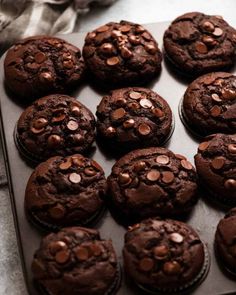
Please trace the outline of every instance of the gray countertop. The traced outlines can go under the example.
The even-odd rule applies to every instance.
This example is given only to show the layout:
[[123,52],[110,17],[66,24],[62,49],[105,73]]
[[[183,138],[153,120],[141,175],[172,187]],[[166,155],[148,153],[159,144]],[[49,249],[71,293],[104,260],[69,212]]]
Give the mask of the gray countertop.
[[[213,14],[222,15],[232,26],[236,27],[236,19],[235,15],[236,7],[236,0],[230,0],[172,0],[117,0],[112,6],[105,8],[94,8],[88,13],[79,17],[77,24],[77,31],[87,31],[105,23],[111,21],[118,21],[122,19],[144,24],[149,23],[172,20],[179,15],[189,11],[200,11],[209,14]],[[18,252],[10,202],[5,174],[2,153],[0,149],[0,183],[1,187],[0,192],[0,295],[27,295],[21,268],[21,264]],[[208,294],[211,295],[218,295],[216,294]]]

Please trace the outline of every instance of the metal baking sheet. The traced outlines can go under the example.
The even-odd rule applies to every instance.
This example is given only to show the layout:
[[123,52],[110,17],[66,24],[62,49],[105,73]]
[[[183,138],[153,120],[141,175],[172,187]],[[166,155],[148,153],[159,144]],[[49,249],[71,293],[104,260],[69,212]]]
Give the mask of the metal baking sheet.
[[[1,132],[3,141],[6,165],[10,187],[10,193],[15,224],[22,261],[22,265],[29,294],[34,295],[38,294],[32,282],[32,274],[30,268],[33,254],[39,245],[42,234],[27,221],[24,211],[24,194],[27,181],[32,172],[32,168],[28,166],[20,156],[14,143],[13,134],[14,128],[17,120],[24,109],[25,108],[17,103],[17,98],[13,100],[7,93],[4,86],[3,61],[4,55],[0,62],[0,98],[1,102],[2,128]],[[236,281],[225,275],[220,269],[216,261],[213,249],[213,245],[215,229],[218,222],[224,215],[224,211],[203,200],[200,200],[186,221],[196,229],[200,236],[206,243],[209,249],[211,260],[211,265],[209,273],[204,282],[190,294],[199,295],[205,295],[236,294]],[[181,122],[178,113],[178,105],[189,82],[176,73],[174,73],[164,61],[162,64],[162,70],[161,75],[151,82],[147,87],[151,88],[167,100],[171,107],[175,117],[175,129],[171,139],[165,146],[177,153],[184,154],[193,164],[193,157],[197,150],[198,141],[192,138]],[[104,217],[97,226],[101,233],[102,238],[108,239],[112,239],[120,262],[122,263],[122,256],[123,238],[125,231],[123,227],[117,224],[107,211]],[[105,92],[98,91],[93,85],[83,85],[74,92],[73,96],[77,98],[95,113],[96,108]],[[115,160],[105,154],[97,147],[95,151],[91,156],[100,163],[108,176]],[[158,42],[161,48],[163,33],[170,23],[157,23],[144,26],[151,32]],[[74,34],[59,36],[81,48],[83,44],[85,33],[76,33]],[[129,287],[123,276],[122,285],[117,295],[137,295],[138,291]],[[231,72],[236,72],[234,68]]]

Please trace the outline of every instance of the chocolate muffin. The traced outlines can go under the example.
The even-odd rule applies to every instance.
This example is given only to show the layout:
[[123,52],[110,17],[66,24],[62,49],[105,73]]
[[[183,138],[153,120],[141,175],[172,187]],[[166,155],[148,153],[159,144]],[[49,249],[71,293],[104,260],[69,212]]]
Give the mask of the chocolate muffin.
[[23,112],[18,121],[15,132],[15,141],[20,152],[27,158],[32,161],[41,161],[56,155],[64,156],[77,153],[84,153],[90,148],[95,136],[95,119],[91,111],[78,101],[76,99],[66,95],[54,94],[40,99],[36,101]]
[[62,39],[46,36],[35,36],[18,41],[7,53],[4,61],[5,79],[6,84],[13,93],[16,99],[27,100],[32,101],[45,95],[53,93],[61,93],[69,90],[80,82],[84,71],[84,63],[81,57],[81,53],[78,48]]
[[173,130],[172,115],[171,109],[166,101],[156,93],[150,89],[135,87],[130,87],[112,91],[110,95],[104,96],[97,109],[96,114],[98,118],[97,125],[98,134],[102,137],[102,141],[112,147],[118,149],[123,152],[138,148],[150,146],[159,146],[165,143],[169,138]]
[[217,227],[215,235],[215,243],[216,257],[217,257],[220,264],[222,266],[229,272],[235,275],[236,275],[236,242],[235,238],[236,234],[236,208],[233,208],[226,214],[224,218],[220,220]]
[[206,277],[209,266],[209,262],[208,251],[196,232],[189,226],[182,222],[171,220],[162,220],[155,218],[145,220],[140,223],[130,227],[125,236],[125,244],[123,249],[124,267],[127,277],[140,288],[152,294],[162,294],[164,293],[173,294],[180,291],[189,291],[200,283]]
[[86,64],[93,75],[107,87],[122,86],[126,85],[130,86],[134,85],[139,85],[149,81],[154,76],[160,72],[161,67],[162,55],[154,38],[145,28],[140,25],[125,21],[121,21],[120,23],[111,22],[106,24],[87,34],[84,47],[83,48],[83,56]]
[[200,144],[198,148],[198,152],[195,156],[195,163],[198,175],[200,180],[204,187],[209,193],[213,200],[222,202],[222,204],[232,206],[236,206],[236,135],[216,134],[205,138],[205,140]]
[[120,159],[112,168],[111,174],[108,178],[108,185],[111,196],[111,208],[115,208],[116,212],[120,213],[122,222],[131,223],[142,220],[143,218],[155,216],[159,215],[164,216],[181,216],[185,213],[189,212],[195,204],[198,198],[196,181],[197,179],[194,167],[188,162],[184,156],[176,154],[169,150],[164,148],[150,148],[132,151]]
[[181,110],[180,116],[185,126],[197,136],[203,136],[215,133],[236,133],[236,76],[229,73],[219,72],[215,72],[200,77],[191,83],[188,87],[184,95],[183,101],[180,106]]
[[28,181],[25,194],[25,209],[28,217],[35,223],[44,229],[49,230],[54,230],[64,226],[81,225],[85,225],[97,219],[103,208],[103,200],[106,193],[106,181],[103,170],[98,163],[93,160],[84,157],[81,155],[77,154],[66,158],[58,156],[51,158],[37,166]]
[[98,230],[88,229],[79,227],[63,228],[59,233],[52,233],[42,239],[39,249],[35,252],[32,267],[33,276],[40,289],[43,294],[57,295],[61,294],[66,295],[114,295],[119,286],[120,280],[119,268],[115,252],[111,241],[101,240]]
[[164,35],[164,47],[166,56],[176,68],[186,75],[194,76],[198,76],[204,73],[222,70],[231,66],[235,63],[236,47],[236,30],[230,26],[222,17],[206,15],[199,12],[193,12],[191,13],[187,13],[175,19],[166,31]]

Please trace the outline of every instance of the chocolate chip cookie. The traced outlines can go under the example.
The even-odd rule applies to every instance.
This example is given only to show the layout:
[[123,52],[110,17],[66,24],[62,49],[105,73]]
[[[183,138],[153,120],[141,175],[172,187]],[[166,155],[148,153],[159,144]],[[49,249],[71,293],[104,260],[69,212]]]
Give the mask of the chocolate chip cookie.
[[36,101],[23,112],[18,121],[15,132],[15,141],[18,148],[22,155],[32,161],[40,162],[52,156],[59,155],[64,156],[77,153],[84,153],[90,148],[95,136],[95,119],[91,111],[78,101],[76,99],[66,95],[55,94],[40,99]]
[[120,220],[129,224],[147,217],[158,216],[156,215],[167,216],[182,215],[190,211],[197,201],[198,196],[197,192],[196,173],[194,168],[191,164],[184,156],[174,153],[168,149],[155,147],[144,149],[136,150],[129,153],[120,159],[112,168],[111,174],[108,178],[108,185],[111,196],[111,208],[114,208],[121,216]]
[[37,225],[46,230],[54,230],[64,226],[81,225],[86,225],[98,219],[99,215],[103,208],[103,201],[106,194],[106,181],[103,170],[98,163],[93,160],[86,158],[78,154],[66,157],[66,158],[58,156],[51,158],[37,166],[28,181],[25,194],[25,207],[27,216]]
[[183,101],[181,104],[181,118],[186,127],[192,132],[199,136],[203,136],[215,133],[236,133],[236,76],[229,73],[217,72],[201,76],[189,85],[184,95]]
[[236,51],[236,30],[230,26],[222,17],[207,15],[197,12],[193,12],[191,13],[187,13],[175,19],[166,31],[164,35],[164,47],[166,55],[173,65],[183,73],[187,75],[198,76],[204,73],[222,70],[231,66],[235,63]]
[[155,218],[146,220],[129,228],[125,236],[125,244],[123,249],[124,267],[126,273],[131,280],[142,289],[152,294],[174,294],[180,291],[188,291],[197,286],[204,278],[207,274],[209,263],[208,251],[196,232],[189,226],[182,222],[171,220],[162,220]]
[[154,38],[145,28],[138,24],[131,23],[126,21],[122,21],[119,23],[111,22],[106,24],[87,34],[84,47],[83,48],[83,56],[87,66],[92,74],[107,87],[120,86],[124,86],[139,85],[149,81],[154,76],[160,72],[161,67],[162,55]]
[[97,108],[96,114],[98,119],[97,126],[98,134],[102,137],[102,141],[106,144],[123,152],[138,148],[152,146],[158,146],[164,144],[169,138],[173,130],[172,113],[170,108],[167,102],[155,92],[149,89],[136,87],[130,87],[112,91],[110,95],[104,96],[101,102]]
[[53,93],[60,93],[68,91],[80,81],[83,75],[84,69],[84,63],[81,57],[81,53],[79,49],[73,45],[61,39],[47,36],[35,36],[18,41],[7,53],[4,61],[5,79],[6,84],[13,93],[15,98],[18,99],[32,101],[45,95]]
[[233,208],[226,214],[224,218],[220,220],[217,227],[215,235],[215,240],[216,258],[217,256],[219,262],[227,271],[236,275],[236,242],[235,238],[236,234],[236,208]]
[[225,205],[236,206],[236,135],[216,134],[208,137],[200,144],[198,148],[198,152],[195,156],[195,163],[198,175],[202,183],[205,188],[213,198],[214,200],[218,200]]
[[33,276],[40,289],[42,294],[59,295],[59,294],[68,295],[88,294],[91,295],[115,295],[120,283],[120,276],[117,258],[111,240],[102,240],[97,230],[78,227],[72,227],[63,229],[57,233],[51,233],[42,239],[39,249],[35,252],[32,267]]

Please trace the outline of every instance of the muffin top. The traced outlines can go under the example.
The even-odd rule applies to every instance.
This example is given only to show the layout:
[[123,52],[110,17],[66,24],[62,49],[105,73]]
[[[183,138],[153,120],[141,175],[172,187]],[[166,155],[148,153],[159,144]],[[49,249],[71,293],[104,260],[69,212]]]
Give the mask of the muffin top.
[[111,83],[113,85],[106,84],[107,87],[114,85],[126,85],[131,83],[140,84],[147,80],[160,71],[162,56],[157,44],[155,40],[149,32],[143,27],[141,25],[125,21],[121,21],[120,23],[111,22],[106,24],[87,34],[85,40],[85,44],[83,48],[83,56],[88,67],[93,74],[100,80]]
[[65,158],[58,156],[51,158],[37,166],[28,181],[25,194],[25,207],[29,216],[34,220],[47,229],[52,229],[63,226],[74,225],[82,225],[86,224],[92,220],[103,205],[103,201],[106,191],[106,181],[103,170],[98,163],[79,154],[76,154]]
[[25,150],[26,154],[28,153],[31,158],[40,161],[56,155],[66,156],[66,155],[85,152],[91,145],[94,140],[95,134],[95,119],[91,111],[74,98],[64,95],[55,94],[37,100],[22,113],[17,124],[16,135],[17,141],[20,149]]
[[43,289],[50,294],[55,295],[59,294],[70,295],[84,294],[95,295],[103,295],[111,289],[116,279],[117,273],[117,259],[111,241],[102,240],[97,230],[78,227],[72,227],[63,229],[57,233],[52,233],[43,238],[41,242],[40,247],[35,253],[32,265],[33,276]]
[[157,218],[145,220],[131,227],[125,236],[125,244],[123,250],[125,269],[129,276],[133,279],[135,283],[147,290],[172,290],[189,286],[200,275],[204,265],[204,246],[196,232],[189,226],[182,222],[171,220],[161,220]]
[[4,61],[5,77],[6,84],[11,90],[13,92],[16,99],[19,97],[25,101],[32,101],[45,95],[53,93],[60,93],[64,92],[79,82],[82,77],[84,69],[84,63],[81,57],[81,53],[79,49],[73,45],[61,39],[48,36],[35,36],[18,41],[7,53]]
[[213,71],[223,69],[234,64],[235,58],[236,30],[233,28],[220,16],[208,15],[198,12],[193,12],[191,13],[187,13],[175,19],[166,31],[164,35],[164,47],[167,55],[176,66],[182,71],[194,76]]
[[108,178],[108,185],[114,206],[129,219],[129,223],[133,219],[139,221],[145,217],[149,217],[159,215],[167,215],[169,216],[178,215],[190,210],[197,200],[197,192],[196,173],[194,168],[190,162],[188,162],[184,156],[176,154],[165,148],[154,147],[145,149],[135,150],[122,157],[112,168],[112,172]]
[[219,72],[215,72],[200,77],[191,83],[188,87],[184,95],[182,107],[183,115],[189,127],[201,135],[207,135],[213,133],[236,133],[236,76],[229,73]]
[[147,146],[158,146],[164,143],[169,136],[172,128],[172,112],[167,102],[155,92],[149,89],[137,87],[130,87],[112,91],[110,95],[105,95],[97,108],[96,114],[98,118],[97,127],[99,133],[107,142],[115,147],[119,146],[124,151]]

